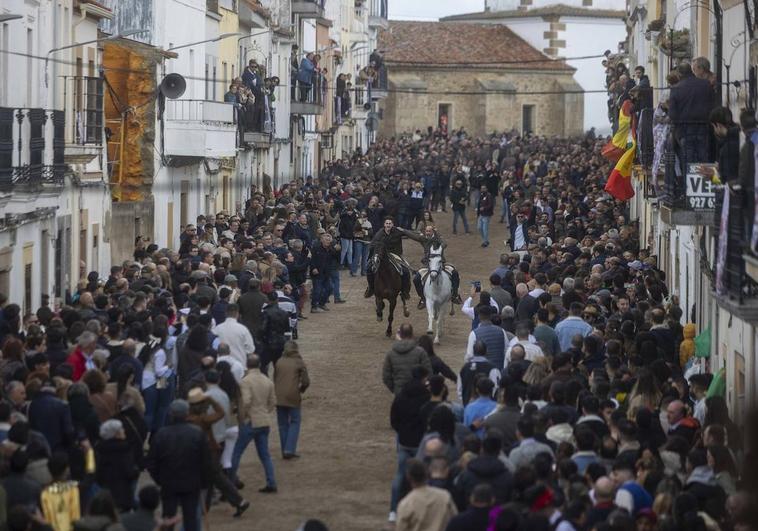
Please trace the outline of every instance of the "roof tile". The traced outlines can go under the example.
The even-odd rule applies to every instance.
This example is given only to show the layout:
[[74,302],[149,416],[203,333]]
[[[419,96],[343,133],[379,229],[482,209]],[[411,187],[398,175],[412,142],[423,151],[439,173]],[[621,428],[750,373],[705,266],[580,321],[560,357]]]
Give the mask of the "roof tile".
[[563,62],[551,60],[505,26],[497,24],[484,24],[441,22],[390,21],[388,29],[380,32],[379,39],[379,46],[384,52],[384,60],[389,64],[407,64],[449,66],[492,65],[508,68],[543,70],[560,70],[573,71],[574,69]]

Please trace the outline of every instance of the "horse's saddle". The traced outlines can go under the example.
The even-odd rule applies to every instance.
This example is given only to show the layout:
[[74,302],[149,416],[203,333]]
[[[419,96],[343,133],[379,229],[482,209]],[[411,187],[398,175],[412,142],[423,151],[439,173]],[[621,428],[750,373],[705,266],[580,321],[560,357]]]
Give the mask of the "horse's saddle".
[[[421,268],[418,272],[421,277],[422,285],[424,284],[429,275],[429,268]],[[452,282],[452,275],[455,270],[454,266],[450,264],[444,264],[443,271],[449,276]]]
[[[408,262],[401,256],[391,252],[387,253],[388,261],[397,272],[398,274],[403,275],[403,270],[414,271]],[[378,269],[380,260],[378,255],[376,254],[372,256],[369,264],[369,268],[374,274]]]

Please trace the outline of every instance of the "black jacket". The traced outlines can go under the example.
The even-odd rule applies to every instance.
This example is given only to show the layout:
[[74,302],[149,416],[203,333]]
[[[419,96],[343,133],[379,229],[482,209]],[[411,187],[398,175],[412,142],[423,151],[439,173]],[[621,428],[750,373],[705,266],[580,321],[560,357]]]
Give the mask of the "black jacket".
[[402,243],[403,233],[395,227],[388,234],[382,227],[380,229],[374,236],[370,244],[370,248],[374,251],[378,248],[382,248],[387,252],[396,254],[401,257],[403,253],[403,245]]
[[709,81],[692,75],[684,78],[671,88],[668,114],[673,124],[690,124],[707,125],[713,105],[714,94]]
[[95,446],[96,468],[96,481],[99,486],[110,490],[117,508],[122,512],[132,510],[135,505],[131,485],[139,476],[140,470],[135,462],[133,452],[127,440],[112,439],[99,441]]
[[467,506],[469,501],[470,496],[476,486],[482,483],[489,483],[493,489],[497,504],[501,504],[509,502],[511,498],[511,494],[513,486],[512,476],[506,467],[497,457],[483,455],[470,461],[465,471],[463,471],[458,480],[458,486],[460,493],[460,502],[463,507]]
[[[339,261],[339,252],[332,246],[326,247],[325,248],[321,242],[315,244],[312,250],[312,255],[310,265],[311,276],[314,277],[323,278],[331,272],[331,265],[335,256]],[[313,273],[315,269],[318,273]]]
[[211,461],[212,457],[206,436],[200,428],[186,422],[174,423],[160,429],[152,439],[147,458],[147,468],[152,478],[165,493],[189,493],[198,491],[207,486],[212,468]]
[[468,195],[464,185],[460,188],[452,187],[450,194],[450,200],[452,205],[452,209],[455,211],[461,212],[465,210],[466,206],[466,202]]
[[481,508],[475,507],[471,507],[452,518],[445,529],[445,531],[486,531],[488,526],[490,507],[485,507]]
[[66,450],[74,443],[74,430],[71,413],[68,404],[59,399],[51,392],[40,391],[31,402],[29,408],[29,428],[43,434],[50,445],[51,451]]
[[262,309],[268,299],[263,293],[257,290],[251,290],[243,294],[238,300],[238,304],[240,308],[240,317],[239,321],[247,327],[253,337],[257,337],[262,323]]
[[428,402],[430,396],[429,392],[423,384],[416,380],[410,380],[403,388],[393,401],[390,414],[390,422],[393,429],[397,432],[399,444],[412,448],[417,448],[425,432],[426,428],[421,412],[422,406]]

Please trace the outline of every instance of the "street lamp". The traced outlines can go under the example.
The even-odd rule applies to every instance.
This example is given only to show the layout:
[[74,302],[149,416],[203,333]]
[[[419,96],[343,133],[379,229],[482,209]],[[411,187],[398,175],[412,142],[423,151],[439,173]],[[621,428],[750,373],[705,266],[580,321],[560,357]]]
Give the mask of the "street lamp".
[[149,31],[145,29],[138,29],[136,30],[129,30],[116,35],[92,40],[88,41],[75,43],[49,50],[46,55],[45,60],[45,86],[48,87],[48,66],[51,54],[63,50],[85,45],[108,41],[114,40]]
[[23,16],[19,14],[12,14],[6,13],[8,14],[0,14],[0,23],[23,18]]
[[224,39],[237,36],[243,34],[239,32],[231,32],[229,33],[223,33],[216,37],[199,41],[172,47],[167,49],[166,51],[176,51],[174,50],[190,47],[201,44],[212,42],[217,42]]

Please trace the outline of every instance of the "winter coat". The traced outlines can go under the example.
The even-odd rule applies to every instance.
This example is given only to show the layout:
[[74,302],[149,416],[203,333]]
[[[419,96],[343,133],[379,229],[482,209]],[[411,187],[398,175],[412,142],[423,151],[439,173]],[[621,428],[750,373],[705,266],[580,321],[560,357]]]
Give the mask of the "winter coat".
[[472,492],[477,485],[484,483],[490,484],[493,489],[497,504],[508,503],[511,499],[511,494],[513,486],[512,476],[504,464],[498,457],[483,455],[472,459],[468,464],[467,468],[463,471],[458,480],[458,486],[461,496],[460,500],[464,505],[468,505],[468,501]]
[[285,351],[280,359],[276,361],[274,375],[275,392],[277,400],[276,401],[277,406],[297,408],[301,406],[302,395],[310,385],[309,375],[303,359],[299,353]]
[[127,440],[112,439],[99,441],[95,446],[96,468],[96,481],[99,486],[110,490],[116,505],[121,512],[129,511],[134,508],[134,497],[132,493],[132,484],[139,476],[139,468],[135,462],[132,450]]
[[383,381],[386,387],[396,395],[399,394],[405,384],[411,380],[411,373],[414,366],[421,365],[425,367],[430,374],[432,371],[431,363],[425,350],[417,345],[416,341],[412,339],[397,340],[392,348],[386,355],[383,367]]
[[423,384],[416,380],[410,380],[403,388],[393,401],[390,414],[390,422],[393,429],[397,432],[399,444],[411,448],[417,448],[424,434],[426,427],[422,413],[422,408],[428,401],[430,397],[429,392]]
[[[206,436],[197,426],[184,422],[180,422],[162,427],[152,439],[147,458],[147,468],[152,478],[161,489],[162,493],[188,493],[197,492],[208,485],[212,468],[210,450]],[[190,462],[194,466],[186,466]]]
[[688,361],[694,356],[696,348],[694,340],[696,333],[696,325],[692,323],[688,323],[683,328],[683,333],[684,339],[681,343],[679,349],[679,359],[680,365],[683,369],[687,365]]

